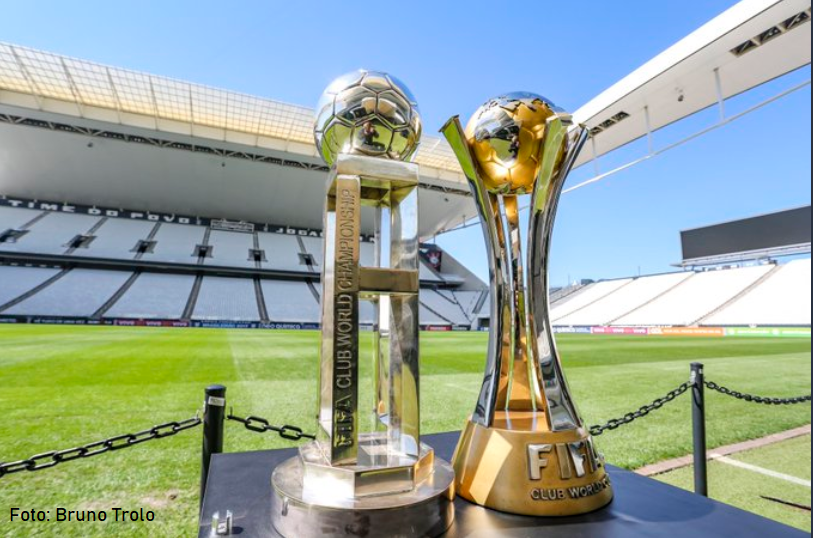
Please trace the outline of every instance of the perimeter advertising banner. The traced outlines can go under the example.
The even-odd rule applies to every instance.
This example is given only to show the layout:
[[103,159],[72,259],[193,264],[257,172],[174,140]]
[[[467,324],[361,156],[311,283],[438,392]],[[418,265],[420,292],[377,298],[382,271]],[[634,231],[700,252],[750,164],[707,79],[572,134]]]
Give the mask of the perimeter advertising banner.
[[811,338],[811,328],[799,327],[772,327],[737,327],[735,328],[726,328],[725,331],[726,336],[766,337],[795,338]]
[[648,334],[652,335],[675,336],[689,336],[712,337],[722,337],[726,335],[724,329],[717,327],[665,327],[661,328],[655,327],[650,329]]

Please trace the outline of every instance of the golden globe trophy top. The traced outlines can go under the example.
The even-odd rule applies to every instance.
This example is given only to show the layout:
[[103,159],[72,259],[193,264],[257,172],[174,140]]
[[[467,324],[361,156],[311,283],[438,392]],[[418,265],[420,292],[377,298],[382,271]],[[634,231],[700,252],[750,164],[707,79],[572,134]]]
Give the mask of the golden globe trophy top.
[[[446,530],[453,521],[454,473],[450,464],[434,457],[434,449],[420,442],[418,316],[418,165],[407,162],[416,150],[422,129],[416,101],[404,84],[384,72],[357,71],[336,79],[325,91],[317,109],[314,131],[318,150],[331,169],[327,183],[324,228],[324,252],[317,440],[301,447],[298,455],[278,466],[273,472],[272,524],[285,537],[336,536],[437,536]],[[361,300],[369,302],[373,320],[369,389],[365,391],[360,376],[359,313]],[[360,265],[361,206],[373,207],[375,227],[373,266]]]
[[[458,494],[478,504],[507,512],[530,515],[571,515],[592,511],[609,503],[613,496],[601,456],[597,453],[572,400],[559,361],[549,319],[547,263],[557,203],[564,181],[587,136],[586,128],[572,123],[572,118],[543,97],[531,93],[517,92],[491,99],[475,112],[464,132],[456,115],[440,129],[450,144],[468,180],[480,218],[488,252],[491,290],[491,320],[485,376],[476,407],[460,438],[453,460]],[[531,193],[527,263],[523,266],[517,196]]]

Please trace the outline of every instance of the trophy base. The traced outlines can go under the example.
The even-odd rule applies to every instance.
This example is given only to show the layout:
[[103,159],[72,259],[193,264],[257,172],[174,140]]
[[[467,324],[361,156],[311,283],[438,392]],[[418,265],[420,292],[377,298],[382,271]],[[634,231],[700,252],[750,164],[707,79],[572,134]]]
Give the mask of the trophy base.
[[450,464],[434,457],[431,473],[410,491],[353,498],[344,497],[326,489],[317,497],[304,493],[304,465],[301,457],[297,456],[284,462],[275,469],[272,476],[272,524],[279,533],[289,538],[365,536],[412,537],[427,537],[438,536],[448,529],[454,519],[454,472]]
[[[468,421],[460,438],[453,457],[457,494],[479,505],[509,513],[537,516],[564,516],[580,514],[596,510],[608,504],[612,499],[612,489],[600,455],[595,453],[590,435],[583,429],[554,432],[503,429],[499,427],[488,428]],[[533,423],[521,415],[533,412],[512,412],[510,423],[525,425]],[[497,426],[508,426],[509,416],[500,421]]]

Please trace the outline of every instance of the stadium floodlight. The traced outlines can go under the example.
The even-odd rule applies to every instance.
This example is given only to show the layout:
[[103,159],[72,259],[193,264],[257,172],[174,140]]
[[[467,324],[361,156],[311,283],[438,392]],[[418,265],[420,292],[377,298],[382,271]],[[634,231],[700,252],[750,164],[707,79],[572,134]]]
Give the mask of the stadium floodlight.
[[[598,454],[571,397],[559,361],[549,317],[548,280],[548,257],[556,208],[563,183],[587,137],[587,129],[543,97],[528,93],[514,93],[491,99],[476,111],[464,132],[457,116],[450,119],[441,130],[457,155],[476,202],[488,252],[492,302],[491,322],[485,376],[475,408],[462,433],[454,456],[457,493],[475,503],[506,512],[530,515],[573,515],[597,509],[609,503],[613,496],[602,457]],[[527,262],[523,269],[518,194],[532,193]]]
[[[404,84],[384,72],[360,71],[338,78],[326,89],[317,111],[314,132],[321,156],[331,167],[327,185],[324,236],[322,314],[317,439],[300,448],[299,454],[274,469],[273,476],[272,523],[283,536],[345,536],[352,527],[354,535],[401,536],[432,536],[441,534],[451,525],[454,515],[453,496],[454,472],[450,464],[436,457],[432,448],[420,441],[419,352],[418,165],[408,162],[417,147],[421,131],[420,118],[414,98]],[[372,400],[360,402],[359,356],[359,300],[368,300],[374,308]],[[374,207],[376,216],[374,267],[360,267],[360,216],[362,206]],[[387,260],[382,259],[382,245],[387,242]]]

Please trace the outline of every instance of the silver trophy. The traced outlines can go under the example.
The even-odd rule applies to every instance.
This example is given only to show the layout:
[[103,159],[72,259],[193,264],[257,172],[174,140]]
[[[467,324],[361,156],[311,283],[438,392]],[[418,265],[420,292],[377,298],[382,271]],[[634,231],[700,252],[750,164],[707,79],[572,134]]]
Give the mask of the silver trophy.
[[[300,448],[299,454],[278,466],[273,473],[272,523],[286,537],[331,536],[431,536],[443,533],[453,521],[454,472],[450,464],[434,457],[433,449],[420,441],[418,319],[418,165],[407,162],[417,147],[422,127],[415,99],[400,81],[382,72],[359,71],[338,78],[327,88],[317,109],[315,136],[320,155],[332,167],[328,178],[324,231],[324,265],[322,269],[322,332],[318,402],[318,439]],[[375,231],[373,266],[360,266],[361,206],[373,208]],[[372,316],[372,353],[359,353],[360,306],[365,303]],[[360,358],[369,357],[370,384],[367,388],[359,378]]]

